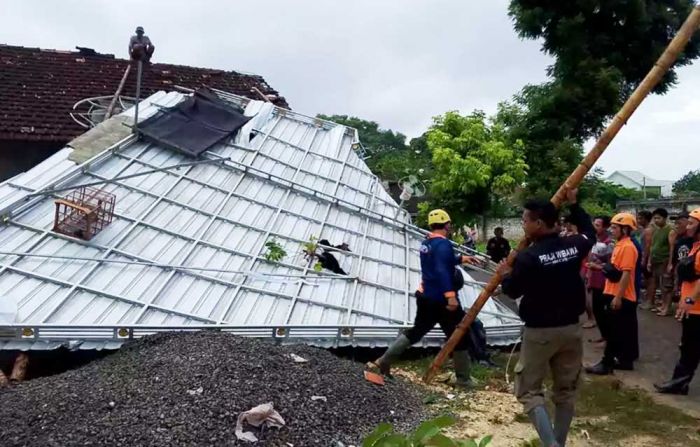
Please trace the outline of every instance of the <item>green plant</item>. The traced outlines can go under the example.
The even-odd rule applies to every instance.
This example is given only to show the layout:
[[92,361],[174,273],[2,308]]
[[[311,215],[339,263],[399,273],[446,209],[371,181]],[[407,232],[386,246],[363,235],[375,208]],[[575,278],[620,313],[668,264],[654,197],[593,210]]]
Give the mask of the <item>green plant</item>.
[[424,422],[412,433],[407,435],[396,433],[392,425],[388,423],[382,423],[367,437],[363,440],[362,447],[429,447],[433,446],[438,447],[486,447],[491,443],[492,436],[485,436],[478,442],[473,439],[459,440],[451,438],[442,433],[443,429],[454,424],[455,420],[453,417],[444,415]]
[[266,253],[264,254],[264,258],[269,261],[278,262],[288,255],[287,254],[283,247],[275,240],[275,239],[265,242],[265,246],[267,249]]
[[318,242],[317,244],[318,239],[316,236],[312,235],[309,239],[309,241],[303,244],[303,252],[308,256],[313,256],[315,253],[317,248]]

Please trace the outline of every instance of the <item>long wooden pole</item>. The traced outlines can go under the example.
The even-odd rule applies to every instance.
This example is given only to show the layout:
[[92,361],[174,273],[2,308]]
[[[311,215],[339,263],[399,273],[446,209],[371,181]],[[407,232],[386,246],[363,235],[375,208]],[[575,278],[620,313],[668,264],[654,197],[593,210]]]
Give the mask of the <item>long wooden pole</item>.
[[[590,170],[606,149],[610,143],[641,103],[658,83],[676,60],[700,25],[700,5],[697,5],[692,11],[673,39],[652,68],[615,116],[601,135],[594,146],[572,173],[561,186],[551,199],[552,203],[558,207],[564,202],[568,190],[577,188]],[[422,379],[427,383],[431,381],[464,335],[486,302],[497,288],[503,278],[496,272],[487,284],[432,363]],[[519,244],[516,250],[510,253],[507,259],[509,265],[513,264],[517,252],[527,247],[527,242],[524,238]]]
[[109,105],[105,115],[105,120],[111,117],[114,110],[114,108],[124,86],[131,68],[131,63],[126,68],[116,91]]

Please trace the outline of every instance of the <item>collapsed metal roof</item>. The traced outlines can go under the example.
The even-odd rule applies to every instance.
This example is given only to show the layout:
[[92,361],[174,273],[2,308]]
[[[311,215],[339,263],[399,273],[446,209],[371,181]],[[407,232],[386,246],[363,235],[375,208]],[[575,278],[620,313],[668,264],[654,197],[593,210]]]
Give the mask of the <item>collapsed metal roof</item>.
[[[250,119],[236,136],[204,152],[197,163],[177,152],[115,132],[121,140],[107,148],[104,135],[109,124],[90,130],[82,139],[99,145],[94,156],[83,163],[73,161],[72,148],[67,147],[31,170],[0,184],[0,253],[0,269],[0,346],[4,349],[52,349],[62,346],[86,349],[114,349],[126,340],[161,331],[215,329],[246,336],[275,338],[283,342],[302,342],[322,346],[384,346],[413,321],[416,306],[412,295],[420,279],[418,248],[425,232],[410,224],[410,216],[395,203],[356,152],[360,147],[356,130],[275,107],[271,104],[217,91],[222,99],[243,108]],[[102,189],[117,196],[113,223],[88,242],[52,232],[54,201],[67,187],[105,181]],[[502,303],[491,300],[481,313],[490,344],[508,344],[518,340],[521,321]],[[347,276],[316,272],[302,251],[311,238],[326,239],[335,244],[346,242],[352,251],[334,252]],[[187,94],[158,92],[141,103],[140,116],[143,120],[165,107],[172,107],[186,99]],[[278,263],[265,260],[266,242],[276,240],[288,255]],[[478,296],[479,284],[467,282],[459,297],[467,307]],[[425,338],[424,345],[440,345],[444,336],[436,329]],[[134,120],[131,109],[110,120]]]

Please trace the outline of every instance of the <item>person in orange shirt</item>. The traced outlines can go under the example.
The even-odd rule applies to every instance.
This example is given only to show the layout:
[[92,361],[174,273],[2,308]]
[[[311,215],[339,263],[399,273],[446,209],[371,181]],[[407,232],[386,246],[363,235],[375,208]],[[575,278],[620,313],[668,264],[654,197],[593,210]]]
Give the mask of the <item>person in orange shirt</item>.
[[619,213],[612,218],[610,227],[611,233],[616,242],[610,261],[602,268],[605,279],[603,295],[610,300],[609,311],[609,321],[610,333],[602,360],[595,365],[585,369],[590,374],[604,375],[611,374],[614,369],[627,370],[632,370],[634,361],[638,356],[638,331],[636,307],[637,298],[635,287],[635,280],[637,261],[639,254],[631,238],[631,234],[637,228],[636,219],[631,213]]
[[687,235],[695,239],[689,255],[678,264],[678,276],[681,283],[681,295],[676,314],[676,318],[682,322],[682,332],[680,348],[680,359],[676,365],[671,379],[661,384],[654,384],[659,393],[688,395],[689,385],[700,362],[700,207],[689,213],[687,228]]

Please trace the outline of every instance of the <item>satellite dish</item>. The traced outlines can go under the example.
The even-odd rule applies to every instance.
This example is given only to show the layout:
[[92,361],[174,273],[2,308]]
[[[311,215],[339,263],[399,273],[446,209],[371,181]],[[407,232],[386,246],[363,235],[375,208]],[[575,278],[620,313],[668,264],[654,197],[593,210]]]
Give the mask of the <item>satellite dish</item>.
[[402,191],[399,198],[403,202],[410,200],[413,197],[421,197],[425,195],[426,191],[426,187],[420,180],[417,176],[413,175],[409,175],[399,181]]

